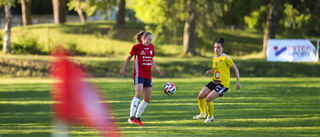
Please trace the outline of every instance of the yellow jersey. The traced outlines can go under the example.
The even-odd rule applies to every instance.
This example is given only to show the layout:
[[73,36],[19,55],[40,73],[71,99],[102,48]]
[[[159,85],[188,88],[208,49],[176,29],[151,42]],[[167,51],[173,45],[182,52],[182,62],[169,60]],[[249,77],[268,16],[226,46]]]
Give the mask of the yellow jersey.
[[231,58],[227,56],[227,55],[223,53],[220,57],[215,56],[212,60],[213,65],[214,75],[211,81],[216,84],[222,84],[224,87],[229,88],[230,82],[230,66],[231,68],[234,64],[234,63]]

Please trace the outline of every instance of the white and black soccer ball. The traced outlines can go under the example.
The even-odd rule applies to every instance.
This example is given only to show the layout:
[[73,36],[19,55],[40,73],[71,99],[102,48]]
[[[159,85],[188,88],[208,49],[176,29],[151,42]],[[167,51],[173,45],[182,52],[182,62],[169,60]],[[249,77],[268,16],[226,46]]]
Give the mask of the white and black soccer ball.
[[163,88],[164,93],[168,95],[173,95],[174,94],[176,90],[176,86],[172,83],[168,82],[170,83],[166,83]]

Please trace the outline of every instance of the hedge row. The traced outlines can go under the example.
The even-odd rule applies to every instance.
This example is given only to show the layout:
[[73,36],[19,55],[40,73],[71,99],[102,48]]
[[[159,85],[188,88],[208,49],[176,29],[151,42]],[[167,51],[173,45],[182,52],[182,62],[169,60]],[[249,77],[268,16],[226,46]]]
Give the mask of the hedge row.
[[[259,60],[252,59],[248,60],[234,60],[240,72],[241,77],[320,77],[320,62],[314,63],[303,63],[281,62],[267,62],[264,60]],[[24,59],[18,59],[0,58],[0,77],[48,77],[49,67],[49,61],[40,60]],[[162,77],[199,77],[204,76],[205,71],[211,68],[211,60],[191,61],[187,60],[179,61],[170,61],[170,59],[166,59],[168,60],[157,61],[158,68],[162,71],[163,75]],[[123,66],[124,60],[117,60],[113,61],[85,61],[79,62],[92,73],[94,77],[119,77],[119,73]],[[131,77],[133,70],[133,61],[131,61],[128,66],[124,75],[124,77]],[[153,69],[153,77],[159,77]],[[231,76],[234,76],[234,74],[231,69]]]

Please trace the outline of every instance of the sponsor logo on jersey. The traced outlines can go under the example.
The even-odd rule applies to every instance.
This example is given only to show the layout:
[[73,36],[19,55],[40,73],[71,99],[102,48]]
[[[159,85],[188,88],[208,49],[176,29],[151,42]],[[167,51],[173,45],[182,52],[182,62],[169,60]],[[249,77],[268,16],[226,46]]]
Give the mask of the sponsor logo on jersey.
[[143,56],[143,58],[151,59],[153,57],[149,56]]
[[141,65],[151,65],[151,63],[144,63]]
[[147,54],[143,51],[141,51],[140,55],[144,55]]
[[216,79],[219,79],[220,78],[220,74],[219,71],[216,71],[215,76]]

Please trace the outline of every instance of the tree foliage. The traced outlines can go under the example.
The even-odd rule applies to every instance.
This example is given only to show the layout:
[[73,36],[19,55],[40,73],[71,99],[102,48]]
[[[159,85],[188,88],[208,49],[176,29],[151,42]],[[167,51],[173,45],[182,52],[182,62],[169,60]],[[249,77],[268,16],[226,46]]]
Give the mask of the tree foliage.
[[[81,0],[70,0],[67,4],[69,10],[72,10],[77,11],[79,8],[84,10],[83,11],[87,14],[85,15],[91,16],[98,10],[103,10],[103,11],[111,9],[113,9],[117,2],[116,0],[85,0],[87,1]],[[79,1],[79,5],[78,3]]]
[[[320,14],[318,14],[320,11],[320,0],[283,0],[279,1],[279,26],[278,28],[282,30],[299,30],[305,34],[310,35],[315,35],[320,34]],[[259,9],[249,10],[250,14],[244,16],[244,22],[247,28],[257,30],[263,30],[266,26],[266,17],[269,7],[265,2],[265,1],[260,2],[262,3],[257,3],[256,6]],[[255,2],[254,0],[252,1]]]
[[135,0],[136,6],[135,5],[136,17],[137,17],[141,20],[146,23],[160,24],[166,26],[170,29],[172,29],[172,26],[177,25],[175,26],[183,25],[183,23],[186,17],[185,4],[184,0],[174,0],[176,1],[168,0],[151,0],[153,1],[147,0]]
[[3,5],[11,4],[13,7],[16,0],[0,0],[0,6],[5,6]]
[[[146,23],[150,23],[159,24],[165,27],[170,30],[175,30],[175,28],[183,26],[185,27],[189,27],[189,23],[185,24],[188,20],[188,12],[192,11],[192,17],[194,13],[195,19],[194,17],[195,23],[190,23],[195,25],[195,29],[190,30],[185,28],[184,32],[185,31],[189,30],[189,33],[184,33],[184,35],[189,34],[194,34],[199,37],[205,41],[209,41],[207,35],[210,30],[212,30],[212,25],[213,27],[215,21],[218,19],[215,13],[220,11],[220,8],[214,8],[220,6],[220,4],[214,1],[210,0],[199,0],[191,2],[191,6],[193,10],[189,10],[187,2],[184,0],[174,0],[176,1],[168,0],[155,0],[151,1],[147,0],[135,0],[136,4],[135,9],[137,17]],[[190,40],[193,44],[185,44],[195,46],[194,40]],[[190,50],[185,50],[188,51]]]

